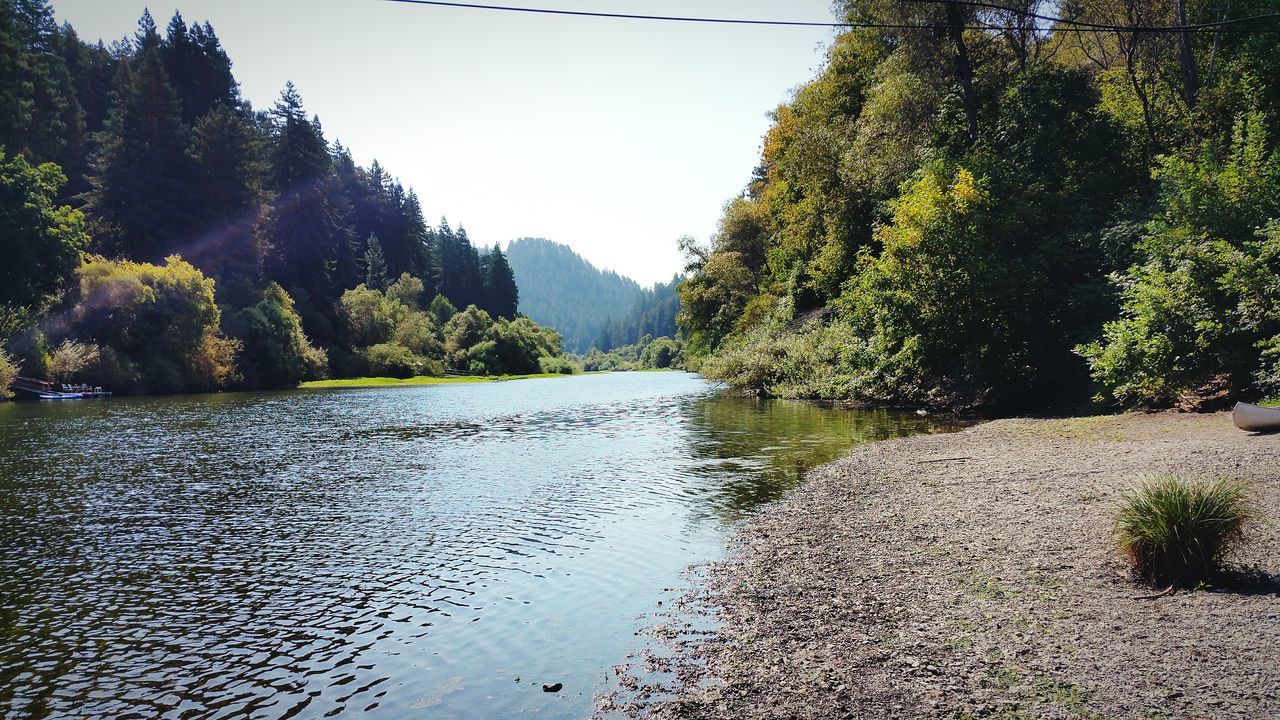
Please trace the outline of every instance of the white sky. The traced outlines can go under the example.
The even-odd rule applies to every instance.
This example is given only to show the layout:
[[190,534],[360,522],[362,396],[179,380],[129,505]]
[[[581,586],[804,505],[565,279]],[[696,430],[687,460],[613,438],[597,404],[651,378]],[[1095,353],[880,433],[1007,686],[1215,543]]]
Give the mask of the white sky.
[[[376,158],[419,195],[432,225],[445,215],[453,227],[464,226],[475,243],[489,245],[523,236],[540,236],[569,245],[592,262],[647,284],[669,278],[682,265],[675,244],[682,233],[705,239],[713,233],[723,203],[742,190],[756,165],[769,111],[815,73],[834,32],[818,28],[730,26],[547,16],[398,4],[374,0],[114,0],[52,0],[59,19],[70,21],[84,40],[130,37],[146,3],[162,32],[177,5],[187,22],[210,20],[232,60],[244,96],[259,108],[269,107],[288,79],[297,84],[309,112],[319,114],[329,140],[340,139],[363,165]],[[511,0],[497,4],[610,12],[825,21],[833,18],[828,0]]]

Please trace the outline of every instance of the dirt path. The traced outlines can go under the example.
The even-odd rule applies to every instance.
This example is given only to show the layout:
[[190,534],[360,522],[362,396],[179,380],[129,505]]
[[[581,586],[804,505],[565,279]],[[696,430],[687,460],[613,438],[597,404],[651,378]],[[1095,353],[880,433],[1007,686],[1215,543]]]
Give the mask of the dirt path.
[[[1226,415],[1136,415],[1064,420],[1000,420],[951,434],[921,436],[875,444],[814,472],[806,484],[738,529],[734,542],[735,559],[710,566],[700,599],[724,622],[718,635],[686,645],[684,659],[704,664],[714,683],[686,664],[687,687],[677,700],[642,708],[651,716],[687,718],[1280,718],[1280,436],[1253,436],[1235,430]],[[1254,498],[1259,518],[1232,563],[1247,571],[1210,589],[1151,599],[1128,579],[1109,542],[1116,494],[1145,472],[1165,469],[1203,475],[1228,474],[1255,479]]]

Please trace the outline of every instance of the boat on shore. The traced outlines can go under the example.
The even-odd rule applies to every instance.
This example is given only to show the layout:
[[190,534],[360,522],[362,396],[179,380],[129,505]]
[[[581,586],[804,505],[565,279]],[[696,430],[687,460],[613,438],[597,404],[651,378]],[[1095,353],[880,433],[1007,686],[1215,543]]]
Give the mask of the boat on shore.
[[1259,432],[1280,431],[1280,407],[1265,407],[1242,402],[1236,404],[1232,412],[1232,418],[1236,427],[1242,430]]

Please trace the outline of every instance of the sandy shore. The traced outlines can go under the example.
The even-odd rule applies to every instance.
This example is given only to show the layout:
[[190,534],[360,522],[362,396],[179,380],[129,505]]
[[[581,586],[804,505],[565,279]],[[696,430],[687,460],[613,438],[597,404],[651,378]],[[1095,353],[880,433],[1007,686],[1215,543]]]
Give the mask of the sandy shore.
[[[719,616],[723,629],[710,637],[676,636],[683,687],[675,701],[653,699],[633,711],[664,718],[1280,718],[1280,435],[1256,436],[1236,431],[1226,415],[1136,414],[1068,420],[1000,420],[950,434],[915,437],[873,444],[818,470],[789,497],[741,526],[733,539],[733,559],[706,567],[706,580],[688,604]],[[1116,496],[1144,472],[1165,469],[1196,475],[1228,474],[1257,480],[1252,493],[1259,519],[1230,561],[1237,571],[1206,588],[1152,599],[1128,577],[1109,541]]]

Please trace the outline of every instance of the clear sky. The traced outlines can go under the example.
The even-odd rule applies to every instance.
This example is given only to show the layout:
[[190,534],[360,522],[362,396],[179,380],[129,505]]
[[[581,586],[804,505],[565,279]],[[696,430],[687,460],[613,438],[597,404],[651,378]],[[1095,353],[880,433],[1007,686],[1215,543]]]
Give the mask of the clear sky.
[[[684,233],[704,240],[713,233],[723,203],[742,190],[758,160],[760,141],[769,124],[767,113],[817,71],[834,31],[817,28],[726,26],[552,16],[396,4],[375,0],[134,0],[52,0],[60,20],[70,21],[84,40],[130,37],[146,4],[162,30],[177,8],[188,22],[209,20],[230,56],[244,96],[259,108],[269,107],[288,79],[297,84],[309,112],[319,114],[329,140],[341,140],[363,165],[376,159],[420,195],[429,222],[464,226],[475,243],[490,245],[523,236],[539,236],[570,245],[590,261],[647,283],[668,279],[681,265],[675,242]],[[499,4],[610,12],[827,21],[833,19],[829,0],[511,0]]]

